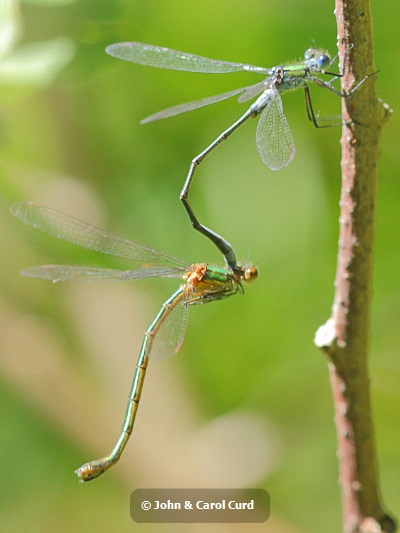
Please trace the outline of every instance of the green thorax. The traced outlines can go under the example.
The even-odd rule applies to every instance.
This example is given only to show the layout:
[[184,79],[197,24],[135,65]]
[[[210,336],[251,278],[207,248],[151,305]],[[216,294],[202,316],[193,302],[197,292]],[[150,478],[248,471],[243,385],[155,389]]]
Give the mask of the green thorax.
[[301,63],[293,65],[284,65],[281,67],[283,70],[283,76],[281,81],[277,86],[278,92],[281,93],[285,91],[297,89],[299,87],[305,85],[307,80],[308,70],[304,63]]
[[211,266],[208,265],[202,280],[203,282],[209,281],[213,282],[217,284],[229,284],[236,281],[233,276],[231,272],[221,267]]

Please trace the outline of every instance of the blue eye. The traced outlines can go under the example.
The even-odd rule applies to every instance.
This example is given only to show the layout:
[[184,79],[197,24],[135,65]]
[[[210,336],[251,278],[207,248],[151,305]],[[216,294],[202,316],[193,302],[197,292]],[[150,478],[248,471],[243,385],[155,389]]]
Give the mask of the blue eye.
[[317,63],[318,67],[322,69],[323,68],[328,65],[329,65],[330,59],[329,55],[325,54],[323,54],[317,58]]

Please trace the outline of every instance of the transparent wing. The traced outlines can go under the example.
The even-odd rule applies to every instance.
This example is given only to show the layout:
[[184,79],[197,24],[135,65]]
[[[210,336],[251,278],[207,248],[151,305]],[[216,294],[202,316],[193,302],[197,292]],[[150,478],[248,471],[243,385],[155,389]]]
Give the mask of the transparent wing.
[[10,206],[10,212],[25,223],[50,235],[77,245],[103,253],[145,263],[165,263],[184,268],[189,267],[186,263],[163,252],[149,248],[122,238],[110,232],[99,228],[56,210],[36,203],[17,202]]
[[182,346],[187,326],[188,308],[181,299],[170,311],[154,338],[151,352],[149,356],[152,360],[158,361],[166,358],[178,352]]
[[263,80],[263,81],[251,86],[247,87],[241,95],[239,96],[238,101],[241,103],[250,100],[268,88],[275,79],[271,77]]
[[289,164],[295,154],[295,145],[289,125],[283,111],[282,102],[281,98],[277,90],[271,85],[272,96],[270,101],[263,111],[258,123],[256,135],[256,141],[258,150],[262,160],[266,166],[272,170],[279,170]]
[[67,281],[82,281],[89,282],[112,281],[123,281],[155,277],[181,278],[186,269],[179,267],[166,267],[161,266],[132,270],[122,270],[90,267],[63,265],[40,265],[42,266],[30,267],[21,271],[21,275],[29,277],[38,278],[52,281],[53,283]]
[[210,59],[200,56],[152,45],[134,42],[124,42],[108,45],[106,51],[108,54],[117,58],[135,63],[166,69],[178,70],[205,73],[227,73],[241,71],[249,71],[264,74],[268,74],[268,69],[256,66],[240,63],[236,63]]
[[182,113],[186,112],[206,106],[222,101],[240,93],[246,90],[246,88],[239,88],[222,94],[216,95],[174,106],[163,110],[147,117],[139,122],[142,124],[161,119],[167,118]]

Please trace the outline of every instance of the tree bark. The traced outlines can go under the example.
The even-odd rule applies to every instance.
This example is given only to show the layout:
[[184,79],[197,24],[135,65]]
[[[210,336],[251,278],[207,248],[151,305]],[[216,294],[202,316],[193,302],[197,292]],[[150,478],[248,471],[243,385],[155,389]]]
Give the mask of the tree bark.
[[[343,128],[341,141],[342,151],[342,182],[340,206],[338,255],[334,299],[331,317],[316,333],[315,343],[328,356],[330,377],[335,409],[335,421],[338,439],[338,453],[343,512],[344,533],[359,533],[392,532],[396,530],[395,520],[385,512],[380,496],[377,467],[373,421],[371,412],[370,391],[367,360],[370,340],[370,314],[372,290],[372,275],[377,179],[378,145],[382,127],[392,111],[377,98],[375,90],[376,75],[372,75],[349,97],[342,100]],[[372,25],[369,0],[336,0],[336,14],[338,33],[339,60],[343,66],[342,91],[348,94],[355,85],[367,75],[374,73]]]

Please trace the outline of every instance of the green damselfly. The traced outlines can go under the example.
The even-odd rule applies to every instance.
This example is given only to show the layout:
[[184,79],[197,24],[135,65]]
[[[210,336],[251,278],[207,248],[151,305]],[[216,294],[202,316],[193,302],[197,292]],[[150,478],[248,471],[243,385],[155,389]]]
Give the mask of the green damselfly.
[[[236,257],[231,245],[219,235],[200,223],[194,213],[188,201],[190,188],[196,169],[206,156],[248,119],[261,115],[257,127],[256,142],[259,153],[264,164],[272,170],[280,170],[291,162],[295,154],[295,145],[289,125],[283,111],[281,93],[303,87],[305,92],[306,108],[308,117],[316,127],[327,127],[319,124],[313,110],[308,83],[312,82],[343,98],[352,95],[368,77],[368,75],[348,93],[343,93],[335,89],[331,84],[343,75],[327,71],[336,60],[336,56],[332,60],[326,51],[314,48],[306,50],[303,60],[270,68],[266,68],[247,64],[215,60],[158,46],[134,42],[123,42],[109,45],[105,50],[108,54],[117,58],[135,63],[166,69],[217,74],[245,71],[267,76],[261,82],[209,97],[168,108],[143,119],[141,124],[156,120],[166,118],[225,100],[239,94],[238,101],[242,103],[258,97],[245,113],[233,124],[219,135],[213,142],[192,160],[180,197],[193,227],[205,235],[215,243],[224,256],[227,264],[234,272],[237,267]],[[332,76],[328,82],[316,75]]]
[[132,432],[147,369],[149,358],[160,360],[178,351],[182,345],[186,328],[189,307],[225,298],[238,293],[243,293],[242,283],[254,280],[258,274],[255,266],[247,265],[237,268],[236,272],[202,263],[189,264],[160,251],[137,244],[51,208],[33,203],[17,202],[10,206],[11,213],[25,223],[53,236],[88,249],[130,260],[139,262],[144,266],[133,270],[123,270],[63,265],[42,265],[25,269],[21,273],[26,276],[54,281],[87,281],[130,280],[154,277],[176,278],[182,280],[179,288],[163,303],[161,308],[145,332],[137,363],[122,429],[114,447],[109,454],[99,459],[86,463],[75,471],[82,482],[97,478],[118,461]]

